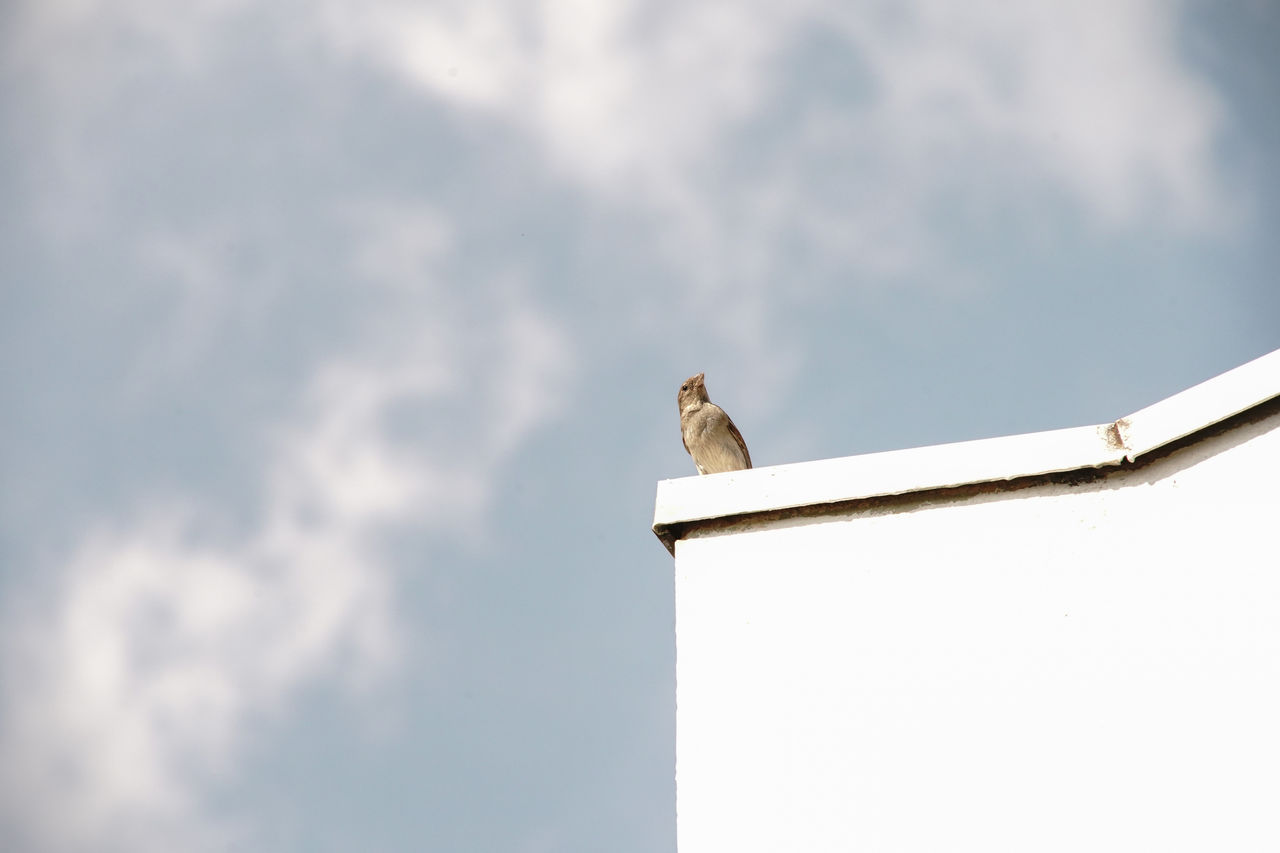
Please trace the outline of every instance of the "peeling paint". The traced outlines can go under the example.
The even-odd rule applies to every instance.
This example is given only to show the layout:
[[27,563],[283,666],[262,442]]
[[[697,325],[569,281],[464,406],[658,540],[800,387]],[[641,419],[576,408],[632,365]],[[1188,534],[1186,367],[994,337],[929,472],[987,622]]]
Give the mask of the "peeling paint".
[[1128,424],[1126,419],[1122,418],[1112,423],[1106,425],[1101,430],[1104,440],[1109,448],[1115,450],[1125,449],[1125,442],[1121,430],[1127,428]]
[[[1111,425],[1114,431],[1115,439],[1116,444],[1110,445],[1117,449],[1130,450],[1130,437],[1132,424],[1128,417],[1123,417],[1118,419]],[[1132,455],[1128,458],[1132,459]]]

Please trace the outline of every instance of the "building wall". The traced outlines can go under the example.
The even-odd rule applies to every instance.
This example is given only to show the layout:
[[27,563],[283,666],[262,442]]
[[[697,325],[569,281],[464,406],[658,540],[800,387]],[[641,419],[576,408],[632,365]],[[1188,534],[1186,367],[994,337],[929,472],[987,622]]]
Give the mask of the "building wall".
[[1146,466],[1077,487],[1051,485],[905,509],[767,524],[745,531],[680,540],[676,548],[678,841],[681,853],[853,850],[1280,850],[1280,678],[1280,495],[1280,415],[1199,442]]

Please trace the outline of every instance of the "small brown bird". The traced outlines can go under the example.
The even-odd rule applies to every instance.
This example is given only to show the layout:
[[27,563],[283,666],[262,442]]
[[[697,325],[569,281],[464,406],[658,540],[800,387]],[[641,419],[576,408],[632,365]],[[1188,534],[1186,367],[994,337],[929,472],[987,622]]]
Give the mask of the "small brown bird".
[[699,474],[711,474],[752,468],[750,456],[740,432],[724,410],[710,401],[704,382],[704,373],[699,373],[683,383],[677,395],[683,443],[694,462]]

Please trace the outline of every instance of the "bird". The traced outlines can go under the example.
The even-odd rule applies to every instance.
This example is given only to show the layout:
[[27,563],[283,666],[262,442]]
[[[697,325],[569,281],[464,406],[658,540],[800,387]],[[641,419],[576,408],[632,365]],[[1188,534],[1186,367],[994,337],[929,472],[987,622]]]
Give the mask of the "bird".
[[704,373],[699,373],[687,379],[681,386],[677,396],[684,447],[691,456],[700,475],[719,473],[752,468],[752,464],[748,450],[740,432],[727,413],[719,406],[710,402],[704,382]]

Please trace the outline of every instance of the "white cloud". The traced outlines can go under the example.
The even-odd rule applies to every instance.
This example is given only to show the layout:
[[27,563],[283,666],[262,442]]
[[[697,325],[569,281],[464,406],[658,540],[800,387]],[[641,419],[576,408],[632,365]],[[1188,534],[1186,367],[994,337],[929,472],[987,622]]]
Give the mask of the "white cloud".
[[725,126],[751,113],[767,90],[768,63],[803,13],[801,4],[707,2],[692,4],[648,4],[630,0],[590,3],[554,0],[529,3],[504,0],[424,4],[391,0],[362,4],[330,0],[319,18],[321,37],[344,53],[383,70],[457,106],[497,116],[533,133],[558,169],[598,191],[614,194],[647,187],[650,192],[677,195],[687,169],[708,153]]
[[[320,42],[458,109],[480,114],[528,134],[560,175],[646,222],[645,240],[679,272],[673,297],[700,319],[700,327],[760,374],[791,344],[763,337],[782,287],[793,294],[803,279],[796,257],[853,285],[900,280],[927,281],[936,288],[966,287],[974,273],[948,246],[1004,219],[1031,221],[1065,199],[1092,228],[1122,232],[1154,228],[1196,232],[1230,227],[1238,203],[1225,184],[1212,147],[1225,117],[1216,95],[1178,53],[1183,5],[1159,0],[954,4],[942,0],[838,2],[574,2],[502,0],[426,4],[389,0],[358,4],[329,0],[316,20]],[[805,50],[818,33],[848,55],[847,79],[815,80],[805,68]]]
[[[381,549],[383,533],[398,524],[453,537],[479,526],[507,459],[557,410],[568,374],[567,351],[558,332],[513,281],[500,282],[477,323],[465,298],[442,285],[439,266],[448,249],[446,226],[418,246],[380,255],[378,246],[413,244],[412,238],[384,231],[389,218],[418,224],[443,221],[429,209],[400,204],[366,204],[346,218],[354,247],[349,256],[353,286],[392,285],[374,289],[366,338],[349,352],[328,355],[313,371],[287,416],[269,430],[260,490],[261,513],[242,533],[227,532],[226,512],[194,496],[156,499],[125,519],[116,514],[79,538],[73,553],[41,590],[25,590],[7,604],[0,641],[6,677],[0,701],[0,820],[29,850],[151,851],[222,849],[247,831],[205,813],[205,786],[235,778],[253,720],[284,713],[299,688],[322,678],[360,692],[395,669],[403,645],[395,608],[395,569]],[[185,247],[173,236],[169,256],[207,259],[207,241]],[[435,429],[426,437],[395,427],[406,411]]]
[[[912,3],[765,3],[513,2],[502,0],[424,5],[394,0],[357,4],[331,0],[318,20],[329,43],[452,103],[505,118],[536,136],[560,168],[598,190],[676,204],[745,118],[802,93],[779,88],[778,70],[805,34],[823,26],[842,33],[875,84],[869,103],[824,102],[826,113],[873,129],[856,153],[871,173],[887,166],[911,194],[954,188],[957,161],[947,155],[972,146],[996,147],[1076,197],[1100,218],[1115,224],[1166,214],[1200,225],[1219,212],[1222,201],[1210,149],[1221,111],[1212,93],[1178,57],[1179,4],[1142,0],[1115,2],[952,3],[924,0]],[[806,140],[797,134],[792,154],[802,160]]]
[[835,15],[875,75],[882,94],[869,119],[887,131],[898,152],[920,167],[935,158],[952,167],[948,152],[970,145],[983,145],[1028,163],[1110,224],[1127,224],[1139,217],[1170,217],[1199,226],[1222,212],[1224,200],[1210,149],[1222,117],[1216,97],[1177,54],[1181,4],[1147,0],[1071,3],[1042,0],[1014,5],[996,2],[953,4],[931,0],[900,7],[892,17],[863,17],[848,9]]
[[[1044,209],[1054,197],[1070,200],[1088,221],[1103,229],[1163,227],[1203,230],[1229,223],[1240,201],[1227,189],[1212,150],[1225,113],[1214,92],[1178,53],[1184,5],[1170,0],[1034,0],[1014,6],[990,0],[959,5],[943,1],[643,2],[636,0],[443,0],[427,4],[406,0],[322,0],[301,17],[281,19],[280,45],[298,62],[342,60],[374,70],[451,108],[484,116],[529,136],[557,173],[613,205],[639,213],[652,232],[645,237],[687,276],[694,298],[736,306],[719,331],[742,347],[769,311],[764,292],[776,286],[798,244],[814,260],[861,282],[915,276],[935,281],[965,276],[944,247],[956,225],[1012,210]],[[194,73],[233,29],[219,25],[240,15],[271,15],[241,0],[200,0],[198,16],[151,0],[108,4],[86,0],[67,13],[50,4],[28,5],[21,19],[33,35],[21,55],[59,80],[67,65],[95,67],[94,86],[110,86],[117,66],[102,46],[84,59],[70,50],[74,35],[92,31],[94,45],[115,45],[114,59],[136,52],[140,40]],[[860,79],[816,81],[800,68],[815,32],[847,54]],[[771,137],[767,153],[743,159],[763,126]],[[81,174],[69,184],[82,193],[94,176]],[[73,148],[63,159],[73,171],[79,161]],[[417,251],[404,242],[389,251]]]

